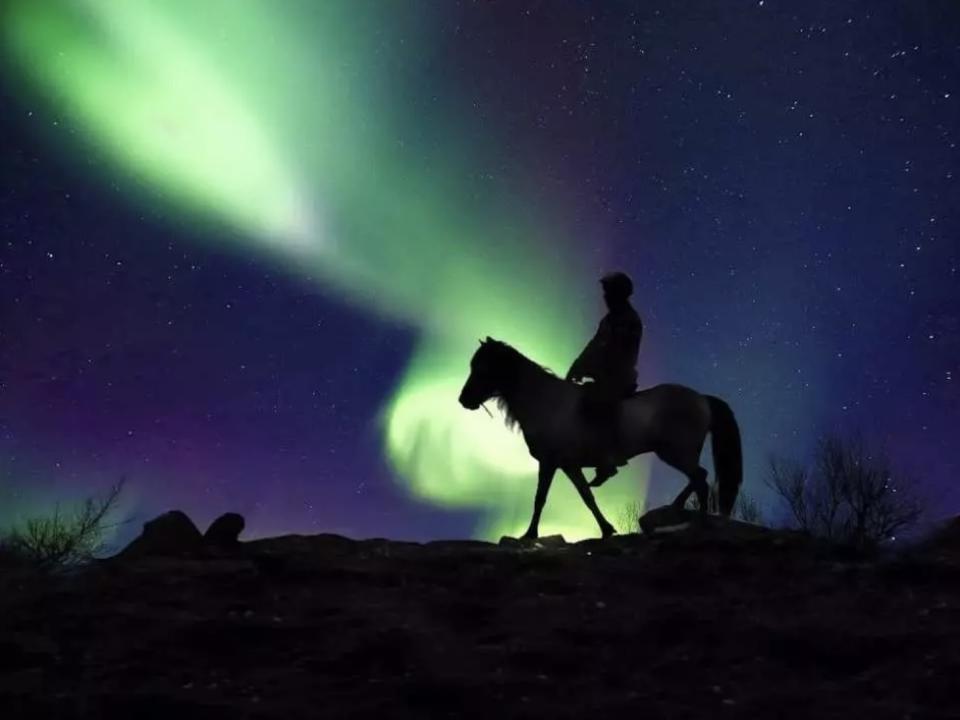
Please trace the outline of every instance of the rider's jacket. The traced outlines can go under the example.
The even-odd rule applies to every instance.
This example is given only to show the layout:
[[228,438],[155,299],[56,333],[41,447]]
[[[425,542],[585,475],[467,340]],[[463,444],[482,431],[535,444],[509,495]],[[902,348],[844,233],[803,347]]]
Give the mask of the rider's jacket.
[[610,386],[623,393],[634,392],[637,376],[635,369],[643,330],[642,320],[628,301],[605,314],[601,321],[595,335],[571,366],[568,376],[576,378],[591,377],[595,382]]

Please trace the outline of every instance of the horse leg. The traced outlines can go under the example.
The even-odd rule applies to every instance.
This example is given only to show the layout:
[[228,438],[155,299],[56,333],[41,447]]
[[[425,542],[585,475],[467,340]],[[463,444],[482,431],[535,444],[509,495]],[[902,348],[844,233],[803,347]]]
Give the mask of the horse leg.
[[593,488],[600,487],[608,480],[615,476],[618,471],[615,465],[611,464],[606,465],[601,465],[596,468],[596,473],[594,479],[589,482],[589,486]]
[[600,527],[603,539],[613,535],[616,531],[612,524],[608,522],[601,512],[597,505],[581,468],[577,467],[564,467],[563,469],[573,483],[578,492],[597,522]]
[[698,455],[677,452],[672,450],[659,449],[654,451],[662,461],[684,474],[688,479],[688,483],[673,501],[672,505],[677,508],[683,508],[691,494],[696,493],[701,513],[708,512],[709,486],[706,481],[707,471],[698,464]]
[[551,465],[541,462],[539,466],[538,477],[538,483],[534,503],[534,508],[533,513],[529,527],[522,537],[525,539],[533,539],[538,537],[538,528],[541,515],[547,496],[551,484],[556,471],[556,466]]

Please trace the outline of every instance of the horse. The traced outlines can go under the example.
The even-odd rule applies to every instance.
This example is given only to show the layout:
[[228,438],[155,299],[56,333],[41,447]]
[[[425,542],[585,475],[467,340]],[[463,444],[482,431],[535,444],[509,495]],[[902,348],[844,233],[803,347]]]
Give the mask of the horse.
[[[564,470],[597,522],[605,539],[617,532],[600,512],[582,468],[596,468],[605,458],[604,447],[610,441],[599,435],[581,410],[589,386],[562,379],[506,343],[486,337],[470,361],[470,373],[458,398],[461,405],[472,412],[496,397],[509,427],[519,426],[531,456],[540,463],[532,518],[523,539],[537,538],[541,513],[557,469]],[[688,483],[671,504],[682,509],[691,494],[696,494],[701,512],[707,513],[709,488],[706,479],[708,472],[698,462],[708,432],[710,436],[718,489],[719,512],[728,518],[733,509],[742,479],[742,451],[739,427],[730,406],[721,399],[678,384],[661,384],[637,392],[621,401],[618,421],[620,450],[627,459],[650,452],[686,476]]]

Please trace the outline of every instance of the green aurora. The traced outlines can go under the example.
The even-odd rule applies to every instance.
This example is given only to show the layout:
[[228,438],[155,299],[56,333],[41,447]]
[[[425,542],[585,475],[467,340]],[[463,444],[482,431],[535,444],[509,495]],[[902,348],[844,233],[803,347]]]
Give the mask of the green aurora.
[[[409,38],[423,29],[385,4],[346,2],[285,4],[282,15],[272,3],[228,0],[95,0],[57,1],[13,0],[2,13],[4,42],[22,75],[24,100],[42,99],[61,124],[77,130],[71,149],[101,156],[103,179],[123,183],[138,201],[175,209],[193,223],[207,223],[206,241],[235,244],[235,252],[256,252],[383,318],[404,323],[419,333],[418,347],[381,418],[387,461],[412,495],[435,505],[482,510],[481,538],[518,533],[527,525],[535,483],[535,465],[518,433],[508,431],[498,417],[464,411],[456,400],[479,336],[490,335],[511,343],[544,364],[562,371],[589,335],[592,323],[563,288],[578,287],[598,274],[576,252],[556,218],[538,217],[523,201],[522,188],[502,187],[473,171],[477,158],[496,157],[496,137],[479,147],[458,141],[456,118],[414,109],[396,77],[407,78],[415,71]],[[568,482],[555,483],[540,530],[545,534],[561,532],[571,540],[596,535],[595,523]],[[608,514],[643,497],[646,466],[635,460],[632,474],[607,485],[597,498]],[[391,41],[402,26],[406,42]]]

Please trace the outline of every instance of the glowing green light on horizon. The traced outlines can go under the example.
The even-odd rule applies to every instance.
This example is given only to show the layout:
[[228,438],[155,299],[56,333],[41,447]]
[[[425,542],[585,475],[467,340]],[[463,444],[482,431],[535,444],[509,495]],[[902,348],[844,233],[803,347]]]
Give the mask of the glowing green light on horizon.
[[[404,116],[381,82],[368,42],[387,33],[391,19],[366,16],[350,1],[278,8],[269,2],[90,0],[72,2],[14,0],[2,16],[4,40],[24,74],[61,115],[112,162],[110,167],[138,181],[140,197],[243,230],[243,245],[335,291],[345,299],[419,328],[422,334],[415,355],[382,417],[388,461],[413,494],[438,505],[484,509],[483,536],[519,532],[529,519],[536,469],[519,436],[485,414],[465,412],[456,401],[478,336],[491,335],[507,341],[539,361],[561,371],[590,332],[579,310],[564,291],[584,269],[556,238],[564,234],[525,208],[521,198],[505,199],[494,194],[479,205],[468,186],[470,157],[488,157],[491,148],[446,147],[427,158],[398,147],[397,139],[422,118]],[[541,531],[562,532],[570,538],[596,535],[596,524],[567,482],[556,481]],[[637,499],[638,483],[620,479],[604,488],[597,499],[606,510]]]

